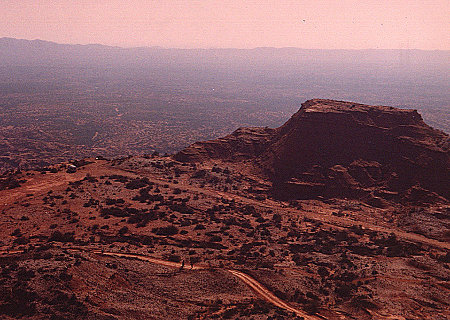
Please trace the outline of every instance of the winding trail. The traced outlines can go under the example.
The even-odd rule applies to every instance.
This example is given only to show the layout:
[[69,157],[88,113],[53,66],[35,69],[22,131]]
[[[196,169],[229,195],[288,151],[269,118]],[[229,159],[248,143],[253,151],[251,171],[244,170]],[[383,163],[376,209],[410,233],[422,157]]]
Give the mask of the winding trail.
[[261,285],[258,281],[246,274],[240,271],[228,269],[226,271],[237,277],[245,283],[265,300],[273,304],[278,307],[286,310],[290,312],[294,312],[298,316],[308,319],[314,320],[319,319],[325,319],[322,317],[317,317],[306,314],[305,312],[292,307],[282,300],[275,295],[270,291]]
[[[303,311],[295,308],[279,298],[255,279],[243,272],[233,269],[222,269],[222,270],[231,274],[246,284],[256,293],[266,301],[284,310],[295,313],[297,316],[302,317],[306,320],[316,320],[327,319],[319,315],[317,316],[310,315]],[[173,268],[182,269],[182,263],[173,262],[144,255],[128,253],[109,252],[98,250],[93,251],[82,248],[76,248],[65,248],[69,250],[82,251],[99,255],[121,258],[130,258]],[[192,268],[189,266],[183,266],[187,270],[206,270],[210,267],[202,265],[193,265]],[[25,252],[20,250],[12,251],[4,251],[0,251],[0,256],[11,255]]]
[[[239,279],[249,286],[254,291],[261,297],[268,302],[284,310],[295,313],[298,316],[302,317],[306,320],[313,320],[326,319],[324,318],[310,315],[303,311],[295,308],[291,306],[282,300],[249,275],[237,270],[231,269],[222,269],[231,274]],[[132,258],[152,263],[174,268],[181,268],[183,264],[142,255],[125,253],[94,251],[93,253],[106,256],[110,256],[122,258]],[[194,265],[192,269],[197,270],[205,270],[209,267],[198,265]],[[186,269],[190,269],[190,267],[186,267]]]
[[[181,268],[182,264],[180,263],[169,261],[164,260],[143,255],[126,253],[107,252],[103,252],[98,250],[93,252],[93,253],[102,255],[118,257],[130,258],[134,258],[139,260],[174,268]],[[197,270],[202,270],[207,269],[207,267],[201,266],[196,266],[194,265],[192,269]],[[191,267],[185,266],[187,268],[191,269],[189,268]]]

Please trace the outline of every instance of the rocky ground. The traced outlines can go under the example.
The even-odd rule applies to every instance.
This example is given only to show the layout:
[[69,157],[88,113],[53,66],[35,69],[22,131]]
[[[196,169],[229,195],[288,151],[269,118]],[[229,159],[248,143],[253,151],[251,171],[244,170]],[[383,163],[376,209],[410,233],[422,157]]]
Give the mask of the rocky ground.
[[[432,206],[390,205],[385,208],[377,208],[360,201],[339,199],[283,201],[271,199],[267,181],[246,173],[245,167],[235,168],[232,163],[213,162],[200,164],[180,163],[169,157],[134,157],[116,160],[88,160],[78,164],[76,173],[68,173],[64,163],[41,172],[31,171],[12,174],[4,179],[15,180],[20,186],[0,191],[1,207],[0,225],[2,232],[1,278],[2,294],[0,312],[5,317],[51,318],[134,319],[212,319],[292,319],[293,313],[273,304],[227,270],[239,270],[250,276],[284,302],[312,317],[332,319],[375,319],[392,316],[402,319],[444,319],[448,318],[449,204],[439,203]],[[116,256],[105,256],[107,252],[131,253],[184,264],[184,268],[163,266],[150,262]]]

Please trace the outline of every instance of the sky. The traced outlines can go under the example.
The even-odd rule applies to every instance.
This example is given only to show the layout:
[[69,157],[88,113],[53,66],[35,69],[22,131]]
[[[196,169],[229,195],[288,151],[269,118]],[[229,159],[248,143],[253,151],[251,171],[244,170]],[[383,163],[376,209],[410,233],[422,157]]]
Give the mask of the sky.
[[450,50],[450,0],[243,0],[91,0],[0,0],[0,37],[10,37],[26,39],[39,39],[65,43],[81,44],[96,43],[126,47],[143,46],[155,46],[183,48],[244,48],[267,47],[293,47],[319,49],[401,49]]

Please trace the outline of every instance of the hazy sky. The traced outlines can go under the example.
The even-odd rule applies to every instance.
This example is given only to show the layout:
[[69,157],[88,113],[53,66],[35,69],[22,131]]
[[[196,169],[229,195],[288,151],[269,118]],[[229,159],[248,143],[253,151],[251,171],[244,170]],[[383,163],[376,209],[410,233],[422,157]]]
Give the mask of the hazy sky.
[[345,48],[350,49],[373,48],[450,49],[450,0],[276,0],[201,0],[90,0],[0,0],[0,37],[10,37],[49,40],[64,43],[98,43],[125,46],[154,46],[194,48],[224,47],[249,48],[264,46],[314,48]]

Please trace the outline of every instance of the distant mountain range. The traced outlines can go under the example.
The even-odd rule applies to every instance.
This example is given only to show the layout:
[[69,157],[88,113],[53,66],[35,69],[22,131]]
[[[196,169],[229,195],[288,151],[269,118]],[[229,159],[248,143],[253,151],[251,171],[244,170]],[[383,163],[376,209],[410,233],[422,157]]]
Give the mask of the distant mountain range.
[[97,44],[81,45],[61,44],[53,42],[40,40],[29,40],[10,38],[0,38],[0,65],[23,65],[48,63],[61,64],[72,63],[103,64],[130,64],[187,63],[198,62],[202,64],[217,63],[242,63],[263,64],[281,63],[285,64],[314,63],[381,63],[405,66],[419,64],[430,64],[447,65],[450,57],[450,51],[398,50],[372,49],[362,50],[323,50],[319,49],[281,48],[264,47],[251,49],[184,49],[153,47],[122,48]]

